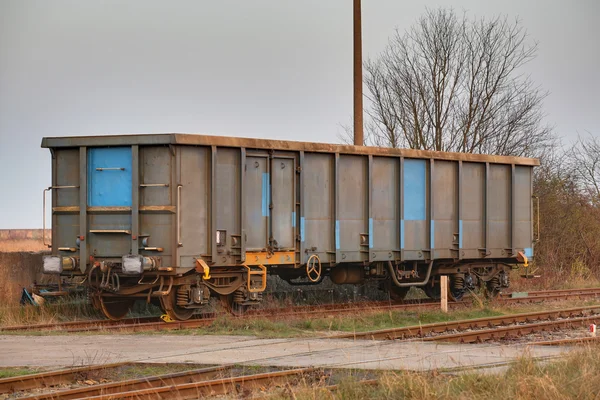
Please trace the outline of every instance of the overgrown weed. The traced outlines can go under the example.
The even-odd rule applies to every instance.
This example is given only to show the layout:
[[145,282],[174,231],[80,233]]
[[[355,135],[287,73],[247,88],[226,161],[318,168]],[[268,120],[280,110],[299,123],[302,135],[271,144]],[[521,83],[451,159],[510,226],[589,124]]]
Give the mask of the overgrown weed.
[[101,317],[99,313],[92,307],[85,296],[79,296],[77,297],[67,297],[55,299],[54,301],[47,301],[41,305],[5,306],[0,306],[0,326],[30,325],[35,324],[49,324],[67,321],[90,319],[96,319]]
[[[350,377],[341,381],[337,390],[331,392],[322,388],[306,386],[295,388],[292,397],[299,399],[397,399],[428,400],[432,399],[451,400],[465,399],[498,400],[512,399],[523,400],[539,399],[550,400],[575,399],[596,399],[600,390],[600,346],[593,345],[569,354],[563,358],[549,362],[536,360],[526,355],[507,367],[505,371],[494,374],[480,372],[476,370],[459,374],[445,373],[439,371],[423,372],[387,372],[377,378],[378,385],[363,385],[356,378]],[[271,399],[289,398],[288,394],[282,395],[274,394]]]

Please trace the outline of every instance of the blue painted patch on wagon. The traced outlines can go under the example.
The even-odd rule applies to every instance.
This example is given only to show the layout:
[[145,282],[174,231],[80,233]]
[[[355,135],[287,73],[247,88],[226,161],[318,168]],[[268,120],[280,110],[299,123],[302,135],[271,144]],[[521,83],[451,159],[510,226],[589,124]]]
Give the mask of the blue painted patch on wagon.
[[403,249],[404,249],[405,245],[405,227],[404,220],[401,220],[400,223],[400,248]]
[[369,237],[369,248],[373,248],[374,244],[373,229],[373,219],[371,218],[369,218],[369,233],[368,231]]
[[526,257],[531,258],[533,257],[533,248],[525,248],[524,251]]
[[432,250],[435,249],[435,221],[433,220],[431,220],[430,227],[430,236],[431,248]]
[[459,220],[459,249],[462,249],[463,247],[463,220]]
[[267,217],[269,216],[270,192],[270,184],[269,173],[263,173],[262,176],[262,216]]
[[295,228],[296,226],[296,212],[292,212],[292,227]]
[[87,194],[89,206],[101,206],[105,207],[122,206],[132,206],[132,156],[131,147],[103,147],[101,148],[89,148],[87,157],[88,181]]
[[335,240],[336,250],[339,250],[341,246],[340,245],[340,221],[338,220],[336,220],[335,227]]
[[306,218],[302,217],[300,219],[300,230],[301,242],[304,242],[305,240],[305,219]]
[[426,219],[426,180],[427,160],[404,159],[403,190],[404,212],[404,220],[410,221],[415,220],[421,221]]

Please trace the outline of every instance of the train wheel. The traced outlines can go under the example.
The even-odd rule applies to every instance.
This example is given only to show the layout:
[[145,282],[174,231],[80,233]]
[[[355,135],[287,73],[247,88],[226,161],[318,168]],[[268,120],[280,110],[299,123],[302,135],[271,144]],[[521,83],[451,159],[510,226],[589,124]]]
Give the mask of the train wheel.
[[439,281],[434,281],[432,278],[423,288],[423,289],[426,295],[430,298],[435,300],[439,300],[441,297],[441,287]]
[[96,299],[98,303],[103,314],[108,318],[112,320],[119,320],[126,316],[130,310],[134,303],[135,299],[127,298],[107,297],[98,295]]
[[181,286],[177,287],[173,287],[169,294],[161,296],[160,299],[161,307],[166,314],[173,320],[177,320],[181,321],[190,319],[194,313],[195,309],[186,309],[181,307],[177,305],[177,293]]
[[235,316],[239,316],[244,315],[249,308],[249,305],[244,305],[234,301],[234,293],[229,295],[221,295],[220,300],[221,298],[221,304],[226,308],[228,312]]
[[461,275],[449,276],[448,295],[449,299],[453,301],[458,302],[462,300],[467,290],[465,286],[465,277]]
[[392,286],[389,291],[390,297],[392,300],[397,301],[403,301],[408,293],[410,289],[410,287],[402,287]]
[[490,298],[494,298],[500,293],[501,289],[500,282],[498,277],[493,277],[490,281],[486,282],[486,289],[485,293],[486,297]]

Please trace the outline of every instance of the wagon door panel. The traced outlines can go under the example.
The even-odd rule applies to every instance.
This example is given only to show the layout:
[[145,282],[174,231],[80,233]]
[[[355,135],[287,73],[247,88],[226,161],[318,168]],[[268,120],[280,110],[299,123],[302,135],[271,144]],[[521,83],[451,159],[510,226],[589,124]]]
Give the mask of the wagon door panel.
[[277,245],[277,249],[295,249],[295,243],[294,231],[295,227],[295,166],[294,159],[288,158],[274,158],[272,161],[271,172],[272,212],[271,216],[272,220],[272,236]]
[[461,258],[480,258],[481,254],[480,249],[485,248],[485,176],[486,166],[482,163],[475,163],[463,162],[462,167],[462,181],[460,197],[461,205],[461,219],[459,222],[459,245]]
[[92,256],[117,257],[131,253],[131,216],[130,212],[132,201],[132,154],[131,147],[105,147],[101,148],[89,148],[88,153],[88,185],[89,227],[89,248]]
[[213,216],[216,225],[212,234],[215,238],[216,249],[213,253],[213,260],[221,265],[230,264],[235,264],[242,261],[241,218],[241,184],[240,169],[245,168],[241,163],[242,156],[239,149],[225,148],[217,148],[215,153],[216,159],[216,169],[214,186],[215,190],[213,194],[216,198],[215,202],[216,215]]
[[88,205],[92,207],[97,206],[104,207],[127,206],[131,206],[132,200],[132,158],[131,147],[109,147],[105,148],[90,148],[88,154]]
[[458,163],[447,161],[435,161],[432,176],[432,219],[431,223],[432,247],[432,258],[458,258],[458,243],[455,239],[455,233],[458,233],[458,221],[457,217],[458,209],[458,178]]
[[404,159],[403,186],[403,221],[401,221],[401,240],[404,251],[404,259],[409,260],[422,260],[426,257],[422,250],[429,250],[429,243],[427,221],[428,201],[428,190],[427,167],[428,160],[416,159]]
[[245,217],[244,223],[246,239],[246,251],[266,249],[268,240],[268,232],[267,225],[269,213],[270,195],[270,180],[268,170],[267,157],[246,156],[244,189]]
[[194,267],[196,258],[208,251],[207,240],[208,224],[208,207],[209,181],[207,173],[209,169],[209,149],[205,147],[181,146],[178,150],[180,160],[179,164],[180,172],[179,182],[182,186],[179,190],[180,202],[180,241],[181,245],[179,249],[180,267]]
[[140,254],[152,256],[158,255],[155,251],[144,250],[144,248],[162,248],[163,250],[160,254],[163,266],[173,266],[177,263],[172,261],[174,239],[174,229],[176,222],[176,204],[174,193],[176,189],[173,179],[172,167],[173,163],[171,150],[166,146],[140,146],[139,153],[140,189],[140,207],[139,216],[140,220],[139,233],[141,240],[148,246],[141,246]]
[[515,166],[515,183],[514,187],[515,193],[513,198],[515,214],[513,219],[515,224],[514,228],[514,239],[513,248],[518,251],[523,250],[528,257],[533,257],[532,238],[532,203],[531,205],[532,195],[531,189],[532,181],[532,168],[523,166]]
[[80,194],[79,185],[80,181],[79,156],[79,149],[58,149],[55,153],[55,169],[54,185],[61,188],[53,191],[54,200],[52,205],[54,206],[52,224],[53,230],[52,247],[56,249],[61,247],[72,248],[76,247],[75,243],[76,239],[79,235],[79,215],[68,211],[71,208],[79,208],[80,202]]
[[368,209],[367,205],[368,197],[367,184],[368,180],[367,171],[367,157],[341,155],[339,159],[338,172],[338,197],[339,207],[338,216],[339,220],[336,224],[336,249],[340,254],[339,262],[354,262],[366,260],[368,256]]
[[506,250],[511,249],[511,206],[512,202],[511,183],[511,165],[499,165],[493,164],[489,166],[488,191],[489,198],[487,202],[488,236],[489,243],[487,245],[487,249],[490,257],[502,258],[508,255]]
[[399,214],[399,158],[394,158],[374,157],[372,167],[372,181],[371,208],[372,220],[370,223],[373,231],[369,233],[374,237],[369,237],[370,243],[371,253],[377,256],[371,261],[383,261],[400,257],[394,257],[394,252],[399,251],[399,232],[398,228]]
[[[306,153],[302,167],[303,181],[303,200],[304,215],[300,221],[300,235],[305,248],[311,253],[318,254],[322,262],[336,261],[333,256],[335,249],[333,229],[334,215],[333,217],[334,203],[334,156],[329,154]],[[301,254],[302,262],[307,262],[308,254]]]

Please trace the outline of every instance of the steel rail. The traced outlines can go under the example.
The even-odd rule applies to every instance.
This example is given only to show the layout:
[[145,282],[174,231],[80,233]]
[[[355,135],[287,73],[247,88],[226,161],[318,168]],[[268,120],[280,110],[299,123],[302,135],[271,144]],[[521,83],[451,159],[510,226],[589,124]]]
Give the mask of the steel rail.
[[41,387],[50,387],[65,383],[70,382],[76,377],[92,372],[103,370],[116,368],[132,364],[131,362],[124,362],[120,363],[115,363],[89,366],[65,369],[34,374],[0,379],[0,394],[16,392],[25,390],[29,390]]
[[457,330],[475,329],[479,329],[496,326],[528,322],[547,319],[566,318],[576,315],[591,314],[600,314],[600,305],[598,306],[589,306],[558,310],[555,310],[490,317],[419,325],[363,332],[358,332],[328,336],[329,339],[379,340],[389,340],[422,337],[429,334],[440,333]]
[[537,332],[561,328],[571,328],[576,325],[583,325],[591,321],[599,320],[600,316],[596,315],[589,315],[584,317],[572,318],[568,318],[557,320],[534,323],[530,323],[521,325],[501,326],[490,329],[476,330],[451,334],[447,334],[422,338],[423,341],[438,341],[468,343],[478,343],[490,340],[498,340],[518,337]]
[[575,345],[591,343],[594,344],[600,342],[600,337],[581,337],[577,338],[569,338],[553,340],[540,341],[536,341],[529,344],[536,345],[541,345],[545,346],[552,345],[559,345],[557,346],[566,345]]
[[530,298],[537,297],[543,297],[557,295],[570,295],[574,296],[581,295],[587,295],[600,294],[600,288],[575,288],[573,289],[562,289],[544,290],[540,290],[521,292],[501,293],[500,296],[502,298],[512,298],[517,294],[523,294]]
[[172,386],[192,382],[211,380],[215,379],[230,370],[233,366],[217,366],[180,372],[126,380],[72,389],[63,390],[30,396],[20,398],[24,400],[56,400],[79,399],[97,396],[105,396],[130,391],[156,388],[164,386]]
[[131,325],[140,323],[153,322],[160,320],[160,317],[136,317],[132,318],[128,318],[118,321],[105,319],[99,320],[82,320],[51,323],[28,325],[17,325],[4,327],[0,327],[0,332],[31,331],[66,329],[72,328],[105,325],[105,326],[116,325]]
[[205,381],[163,386],[90,397],[88,399],[98,400],[137,399],[135,400],[150,399],[196,399],[211,396],[225,395],[232,393],[242,393],[245,391],[255,389],[261,389],[269,385],[289,382],[292,378],[301,376],[318,371],[314,368],[303,368],[289,370],[225,378]]

